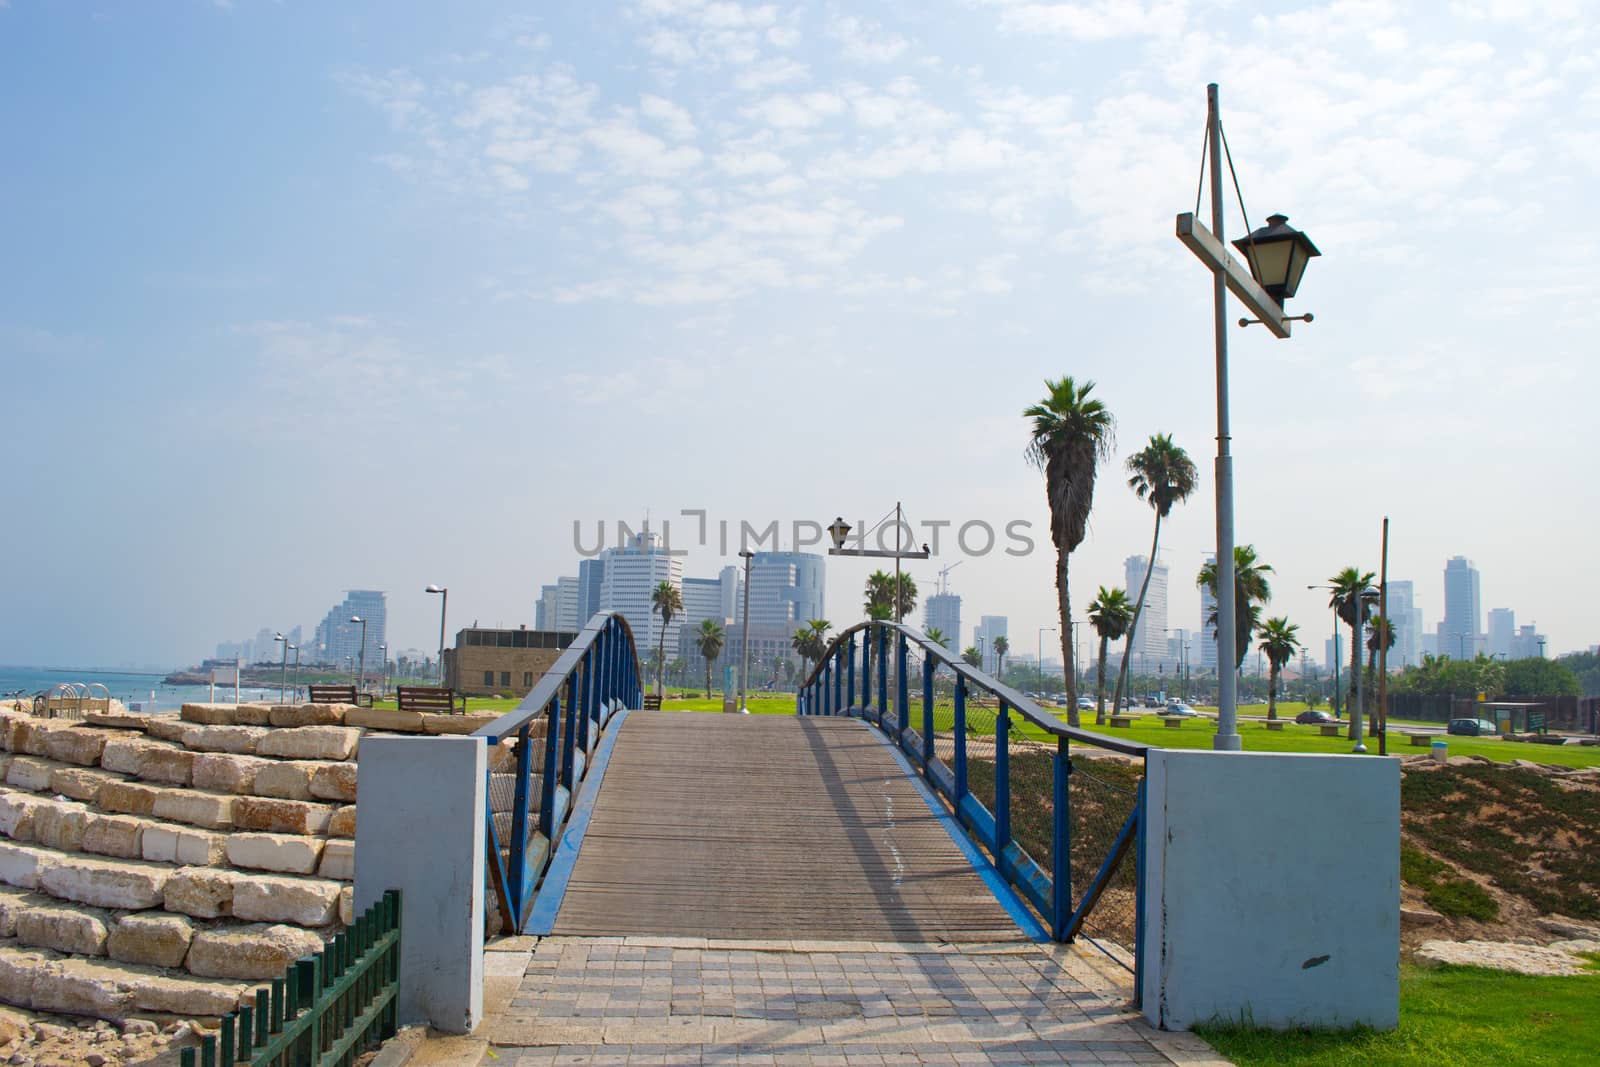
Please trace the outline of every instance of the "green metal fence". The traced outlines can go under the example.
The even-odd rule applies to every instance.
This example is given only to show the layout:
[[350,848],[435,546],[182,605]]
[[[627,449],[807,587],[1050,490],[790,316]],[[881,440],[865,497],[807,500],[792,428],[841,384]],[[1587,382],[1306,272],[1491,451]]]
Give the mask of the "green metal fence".
[[348,1067],[362,1053],[396,1033],[400,950],[400,891],[390,890],[319,953],[296,961],[281,978],[255,992],[255,1003],[222,1017],[218,1034],[205,1034],[199,1046],[181,1050],[180,1067]]

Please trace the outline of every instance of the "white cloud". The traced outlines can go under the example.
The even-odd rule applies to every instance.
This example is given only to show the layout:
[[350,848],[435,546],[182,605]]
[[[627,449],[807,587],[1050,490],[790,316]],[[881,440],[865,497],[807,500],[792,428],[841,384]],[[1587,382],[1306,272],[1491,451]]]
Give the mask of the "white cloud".
[[888,32],[875,22],[851,15],[833,17],[828,26],[829,35],[837,41],[845,58],[859,63],[876,64],[889,63],[903,55],[911,45],[903,36]]

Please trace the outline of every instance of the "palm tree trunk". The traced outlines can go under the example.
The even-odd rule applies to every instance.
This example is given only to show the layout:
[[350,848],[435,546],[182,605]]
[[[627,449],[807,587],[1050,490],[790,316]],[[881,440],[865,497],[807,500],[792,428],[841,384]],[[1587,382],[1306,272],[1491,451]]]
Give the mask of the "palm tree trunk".
[[709,657],[705,657],[706,685],[706,695],[709,700],[712,694],[711,667],[711,662]]
[[1097,708],[1096,725],[1105,725],[1105,667],[1108,644],[1108,638],[1102,634],[1100,640],[1097,675]]
[[664,616],[663,627],[658,643],[658,697],[664,696],[664,679],[666,667],[664,656],[664,644],[666,625],[666,620]]
[[1273,660],[1270,664],[1269,683],[1269,702],[1268,717],[1269,721],[1276,719],[1276,695],[1279,676],[1279,665]]
[[1076,672],[1072,635],[1069,583],[1068,553],[1059,547],[1056,570],[1056,581],[1058,593],[1058,609],[1063,660],[1066,666],[1066,676],[1068,720],[1070,726],[1079,727],[1081,723],[1077,705]]
[[[1157,511],[1151,550],[1145,574],[1134,610],[1129,632],[1129,645],[1131,649],[1131,641],[1137,633],[1137,627],[1153,571],[1159,537],[1161,522],[1161,513]],[[1113,714],[1118,712],[1126,689],[1129,672],[1129,658],[1125,653],[1120,669],[1113,704]]]
[[1358,673],[1361,668],[1360,645],[1360,625],[1353,622],[1350,626],[1352,633],[1352,647],[1347,696],[1347,716],[1349,723],[1347,734],[1349,739],[1354,740],[1355,736],[1356,692]]

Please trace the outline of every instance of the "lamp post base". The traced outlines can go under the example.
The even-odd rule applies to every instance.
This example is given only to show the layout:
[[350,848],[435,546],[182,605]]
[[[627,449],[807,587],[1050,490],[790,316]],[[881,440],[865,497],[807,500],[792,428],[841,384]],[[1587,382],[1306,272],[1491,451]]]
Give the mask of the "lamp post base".
[[1242,739],[1237,733],[1229,734],[1218,733],[1214,738],[1213,747],[1214,751],[1242,751]]

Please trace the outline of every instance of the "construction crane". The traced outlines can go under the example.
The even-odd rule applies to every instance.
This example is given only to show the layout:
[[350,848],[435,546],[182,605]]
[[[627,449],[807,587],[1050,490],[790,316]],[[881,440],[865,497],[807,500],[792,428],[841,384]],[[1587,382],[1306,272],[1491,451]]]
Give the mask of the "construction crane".
[[938,570],[937,595],[946,595],[948,591],[948,587],[947,577],[948,573],[957,567],[959,567],[964,560],[959,560],[954,563]]

